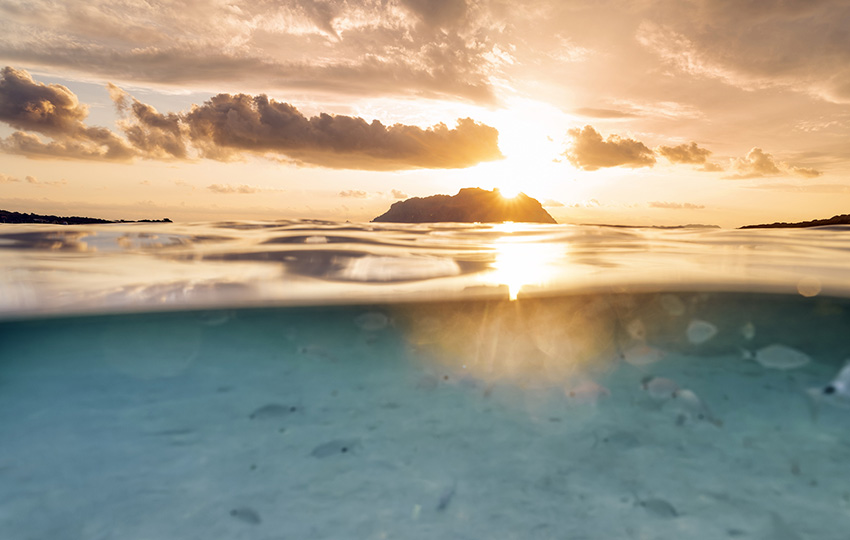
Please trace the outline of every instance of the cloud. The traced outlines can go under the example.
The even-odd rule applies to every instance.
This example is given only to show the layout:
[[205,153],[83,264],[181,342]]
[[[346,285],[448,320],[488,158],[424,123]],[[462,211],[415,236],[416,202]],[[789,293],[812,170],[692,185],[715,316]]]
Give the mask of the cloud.
[[687,209],[689,210],[702,209],[706,208],[702,205],[698,205],[690,203],[682,203],[659,201],[648,202],[648,206],[652,208],[669,209]]
[[252,194],[261,191],[260,188],[253,186],[243,184],[234,186],[229,184],[212,184],[207,187],[207,189],[215,193],[222,194]]
[[780,86],[808,93],[830,101],[850,103],[850,38],[845,30],[850,24],[850,4],[843,0],[794,1],[773,2],[768,9],[760,1],[734,2],[727,0],[700,0],[698,9],[690,9],[691,4],[668,3],[655,9],[655,20],[643,22],[637,33],[638,41],[675,67],[687,73],[718,79],[735,86],[747,89]]
[[565,204],[559,201],[552,199],[546,199],[542,204],[542,206],[547,207],[563,207],[566,205]]
[[161,114],[152,106],[142,103],[118,87],[110,83],[108,89],[110,95],[123,119],[119,124],[130,143],[145,157],[155,159],[186,159],[188,154],[184,137],[185,127],[181,123],[180,117],[176,113]]
[[54,84],[48,85],[36,82],[26,71],[5,67],[0,73],[0,120],[17,129],[33,131],[53,137],[53,141],[45,143],[36,135],[23,131],[17,131],[0,142],[0,151],[36,158],[90,159],[125,161],[132,159],[136,153],[125,141],[106,128],[87,126],[83,121],[88,113],[87,108],[79,103],[76,95],[64,86]]
[[46,85],[34,81],[28,72],[7,66],[0,71],[0,120],[19,130],[31,130],[50,135],[55,134],[62,135],[76,132],[85,128],[83,121],[88,114],[87,108],[79,103],[76,95],[64,86],[55,84]]
[[0,82],[0,119],[19,129],[27,129],[50,135],[55,140],[46,142],[33,133],[18,131],[0,142],[0,150],[35,158],[51,158],[129,161],[136,157],[161,160],[190,159],[196,156],[225,161],[243,158],[247,154],[259,155],[276,154],[296,163],[344,169],[389,170],[424,168],[460,168],[503,158],[498,146],[498,130],[467,118],[458,120],[454,129],[441,123],[426,129],[402,124],[387,126],[376,120],[368,122],[362,118],[324,113],[310,118],[304,116],[292,105],[270,99],[266,95],[220,94],[184,113],[161,113],[112,84],[108,85],[109,93],[122,117],[119,125],[126,135],[126,140],[105,128],[87,126],[83,123],[87,110],[70,90],[59,85],[45,85],[34,81],[27,72],[6,67]]
[[637,115],[631,112],[612,109],[598,108],[580,108],[575,110],[576,113],[583,116],[593,118],[606,119],[627,118],[636,117]]
[[308,118],[291,105],[271,99],[265,95],[219,94],[181,117],[188,128],[188,137],[204,157],[221,160],[233,159],[243,153],[279,153],[304,163],[334,168],[374,170],[393,170],[419,168],[460,168],[503,158],[498,146],[498,130],[476,122],[469,118],[457,120],[457,127],[450,129],[444,124],[438,124],[427,129],[401,124],[386,126],[376,120],[370,123],[359,117],[323,114]]
[[780,175],[782,172],[771,154],[767,154],[761,148],[753,147],[745,157],[734,160],[733,165],[733,169],[739,173],[728,178],[742,179],[755,178],[770,175]]
[[31,0],[25,9],[0,4],[0,56],[11,62],[49,67],[62,71],[70,69],[102,79],[151,83],[181,88],[241,85],[253,89],[288,89],[306,93],[329,92],[368,96],[397,95],[458,98],[481,103],[494,103],[489,54],[496,48],[498,34],[488,30],[504,28],[503,16],[493,17],[486,5],[470,10],[464,0],[406,0],[389,2],[325,0],[295,0],[284,2],[233,0],[226,2],[199,0],[178,5],[137,2],[122,4],[120,10],[106,3],[60,6],[48,0]]
[[820,176],[821,172],[815,169],[792,166],[784,162],[779,162],[775,160],[771,154],[765,153],[761,148],[755,147],[745,157],[736,159],[732,161],[732,168],[738,173],[723,178],[730,179],[746,179],[757,178],[767,176],[776,176],[788,174],[796,174],[805,177],[811,178]]
[[594,198],[590,198],[592,199],[580,201],[576,203],[567,206],[573,208],[594,208],[602,206],[600,202]]
[[699,147],[694,141],[689,144],[682,144],[675,146],[658,146],[657,153],[666,158],[672,163],[695,164],[704,164],[709,156],[712,152],[706,149]]
[[840,184],[804,184],[800,185],[784,183],[764,183],[749,186],[745,186],[751,189],[761,189],[779,191],[807,193],[850,193],[850,185]]
[[189,188],[193,190],[196,189],[195,186],[188,182],[184,180],[180,179],[174,179],[176,180],[172,180],[172,183],[177,186],[182,187]]
[[64,185],[68,183],[65,179],[54,181],[40,181],[35,176],[29,175],[25,176],[24,180],[8,175],[0,174],[0,184],[5,183],[16,183],[25,182],[30,184],[45,185]]
[[400,190],[395,189],[391,189],[391,194],[392,198],[397,199],[405,199],[410,198],[408,194]]
[[[493,68],[492,52],[516,47],[522,76],[537,83],[571,79],[592,86],[586,93],[613,97],[612,87],[642,91],[647,82],[616,78],[609,70],[624,67],[649,68],[654,80],[657,66],[644,64],[645,51],[633,51],[635,38],[664,62],[699,76],[719,77],[734,85],[783,85],[840,100],[850,96],[850,51],[846,29],[850,24],[850,7],[845,0],[786,0],[771,3],[722,0],[653,0],[650,5],[622,0],[578,7],[575,3],[546,0],[526,3],[480,0],[291,0],[284,2],[241,0],[195,0],[183,3],[102,1],[91,3],[30,0],[0,4],[0,55],[8,61],[94,75],[106,79],[180,87],[231,88],[236,84],[253,91],[343,92],[356,95],[439,96],[477,101],[494,100],[494,88],[511,79]],[[588,71],[571,70],[565,76],[563,64],[596,52],[600,62]],[[622,77],[633,77],[635,71],[620,69]]]
[[401,0],[401,4],[428,26],[436,27],[451,26],[457,25],[459,21],[463,19],[467,11],[467,5],[465,0]]
[[66,185],[68,182],[64,179],[56,181],[41,181],[33,176],[29,175],[25,177],[25,181],[30,184],[47,185]]
[[359,190],[346,190],[344,191],[340,191],[338,195],[341,197],[354,198],[367,198],[369,194],[365,191]]
[[44,142],[36,135],[19,131],[0,141],[0,151],[11,154],[16,154],[35,159],[62,159],[108,161],[130,161],[136,156],[136,152],[124,141],[105,128],[86,128],[86,130],[76,134],[76,138],[70,137],[65,137],[52,141]]
[[656,160],[652,150],[639,141],[628,138],[623,139],[616,135],[611,135],[605,140],[592,126],[588,125],[581,129],[572,129],[567,132],[574,139],[571,148],[564,154],[573,165],[587,171],[592,171],[600,168],[621,166],[635,168],[655,165]]
[[706,172],[720,172],[725,170],[723,166],[716,163],[706,162],[703,166],[697,169],[698,170]]
[[812,178],[820,176],[823,174],[821,171],[811,168],[799,167],[794,166],[790,166],[789,170],[794,174],[808,178]]

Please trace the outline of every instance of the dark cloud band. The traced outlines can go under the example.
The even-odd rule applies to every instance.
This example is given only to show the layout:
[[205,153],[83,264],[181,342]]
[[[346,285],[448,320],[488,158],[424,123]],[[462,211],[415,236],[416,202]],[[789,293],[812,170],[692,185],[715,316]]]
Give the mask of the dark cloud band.
[[52,137],[54,141],[44,142],[35,134],[19,131],[0,143],[2,151],[41,158],[94,159],[125,161],[137,157],[165,160],[184,160],[195,156],[224,161],[239,159],[247,154],[283,157],[299,163],[334,168],[373,170],[397,170],[419,168],[461,168],[503,158],[498,146],[498,130],[468,118],[459,119],[454,129],[441,123],[426,129],[404,124],[385,125],[376,120],[368,122],[362,118],[324,113],[308,118],[290,104],[275,101],[264,95],[220,94],[184,113],[161,113],[149,105],[142,103],[114,85],[109,85],[110,94],[122,118],[119,124],[127,140],[105,128],[88,126],[83,122],[88,112],[69,89],[59,85],[44,85],[33,80],[27,72],[6,67],[0,82],[0,120],[18,129],[38,132]]
[[417,168],[460,168],[503,158],[498,146],[498,130],[467,118],[458,120],[457,128],[450,129],[443,123],[427,129],[401,124],[386,126],[376,120],[370,122],[358,117],[323,114],[308,118],[291,105],[273,100],[264,95],[259,96],[219,94],[182,117],[192,143],[206,158],[226,160],[242,152],[265,153],[279,153],[306,163],[323,166],[373,170]]

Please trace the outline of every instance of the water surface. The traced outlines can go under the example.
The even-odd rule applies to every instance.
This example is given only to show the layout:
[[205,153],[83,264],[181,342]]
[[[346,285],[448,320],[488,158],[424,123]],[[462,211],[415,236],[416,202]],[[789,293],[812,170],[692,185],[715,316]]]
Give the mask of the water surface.
[[846,231],[833,229],[788,231],[642,230],[563,226],[385,226],[319,222],[206,224],[128,224],[87,227],[18,226],[0,229],[0,262],[0,538],[242,539],[323,538],[823,539],[843,538],[850,522],[850,490],[845,483],[850,457],[850,423],[839,392],[826,393],[850,354]]

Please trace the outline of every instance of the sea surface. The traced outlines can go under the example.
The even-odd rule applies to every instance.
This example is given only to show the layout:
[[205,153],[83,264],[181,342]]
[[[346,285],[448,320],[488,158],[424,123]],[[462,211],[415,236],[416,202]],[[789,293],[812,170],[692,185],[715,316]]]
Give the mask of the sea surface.
[[261,539],[665,539],[844,540],[850,527],[850,353],[850,228],[731,230],[697,228],[665,229],[559,225],[365,224],[310,221],[128,224],[84,226],[0,225],[0,539],[167,540]]

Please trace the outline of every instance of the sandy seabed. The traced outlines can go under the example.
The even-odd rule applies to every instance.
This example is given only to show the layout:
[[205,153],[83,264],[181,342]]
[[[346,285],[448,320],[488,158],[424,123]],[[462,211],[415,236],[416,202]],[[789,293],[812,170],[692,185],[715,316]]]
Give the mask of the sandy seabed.
[[[698,315],[717,323],[717,336],[697,345],[683,338],[694,311],[687,299],[664,317],[662,300],[549,302],[559,317],[552,329],[540,330],[541,306],[525,312],[530,318],[506,315],[505,307],[427,306],[225,311],[35,320],[0,324],[0,539],[30,539],[426,539],[843,539],[850,528],[850,411],[811,400],[805,389],[827,385],[841,364],[826,344],[807,351],[813,362],[795,369],[772,369],[755,363],[741,350],[752,338],[735,333],[744,321],[739,309],[725,318],[717,308]],[[783,328],[770,330],[768,316],[783,320],[770,306],[759,321],[754,347],[782,339]],[[672,381],[698,398],[698,407],[674,392],[650,394],[646,385],[652,378]],[[830,315],[837,328],[846,327],[843,314],[807,304]],[[636,345],[659,354],[628,357]],[[587,315],[567,321],[562,314],[579,310]]]

